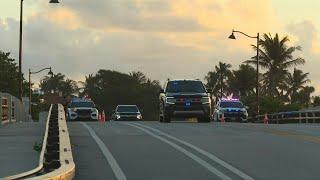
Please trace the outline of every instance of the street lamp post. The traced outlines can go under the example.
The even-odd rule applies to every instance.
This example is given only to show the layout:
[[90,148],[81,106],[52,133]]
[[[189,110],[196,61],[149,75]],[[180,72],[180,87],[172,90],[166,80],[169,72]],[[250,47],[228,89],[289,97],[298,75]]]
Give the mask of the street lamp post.
[[232,30],[232,34],[229,37],[229,39],[236,39],[235,35],[233,34],[235,33],[239,33],[244,35],[250,38],[253,38],[257,40],[257,53],[256,51],[257,55],[255,56],[257,56],[256,73],[256,113],[257,113],[256,115],[258,116],[260,112],[260,104],[259,87],[259,42],[260,40],[259,33],[257,33],[257,36],[251,36],[245,33],[240,31]]
[[[23,24],[23,1],[25,0],[20,0],[20,19],[19,36],[19,73],[18,77],[19,89],[19,99],[22,100],[23,89],[22,74],[22,46]],[[59,0],[50,0],[49,3],[59,3]]]
[[44,68],[38,71],[34,72],[31,71],[31,69],[29,69],[29,113],[31,116],[32,110],[32,87],[31,76],[32,74],[36,74],[41,72],[45,70],[49,70],[48,75],[51,75],[52,78],[53,76],[52,68],[50,67],[46,68]]

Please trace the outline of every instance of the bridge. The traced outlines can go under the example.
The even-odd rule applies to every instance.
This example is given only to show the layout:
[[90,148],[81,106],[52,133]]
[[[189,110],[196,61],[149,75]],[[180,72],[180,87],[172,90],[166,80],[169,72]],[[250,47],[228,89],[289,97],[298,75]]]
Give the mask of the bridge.
[[[62,122],[66,122],[62,106],[58,105],[60,109],[56,110],[57,116],[50,111],[46,122],[14,122],[5,124],[0,129],[0,140],[1,146],[0,155],[1,161],[0,176],[9,179],[15,179],[25,173],[32,173],[22,178],[37,179],[52,177],[66,179],[113,179],[117,180],[134,179],[145,180],[156,179],[211,179],[286,179],[290,180],[297,179],[317,179],[320,175],[318,168],[320,144],[320,125],[316,123],[300,124],[274,124],[252,123],[222,123],[218,122],[200,123],[180,121],[164,124],[154,121],[128,122],[67,122],[64,127]],[[61,154],[48,162],[48,152],[54,148],[54,144],[59,144],[61,149],[57,151]],[[34,142],[45,143],[41,151],[44,155],[33,150]],[[59,143],[56,143],[51,136],[61,136]],[[54,127],[50,127],[50,123],[57,128],[60,133],[55,133]],[[39,165],[39,158],[43,165],[40,169],[35,170]],[[57,122],[47,123],[56,117]],[[55,166],[53,162],[59,162],[59,166]]]

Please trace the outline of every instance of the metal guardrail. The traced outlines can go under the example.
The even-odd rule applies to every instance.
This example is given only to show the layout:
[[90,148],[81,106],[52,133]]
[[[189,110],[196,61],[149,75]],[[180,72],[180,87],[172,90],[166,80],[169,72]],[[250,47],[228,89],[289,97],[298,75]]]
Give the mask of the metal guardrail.
[[295,123],[320,123],[320,110],[304,110],[302,111],[298,111],[282,112],[270,114],[260,115],[259,114],[258,118],[252,118],[253,121],[257,123],[261,123],[265,122],[265,118],[267,117],[268,123],[278,124]]
[[28,112],[25,109],[25,107],[23,103],[17,98],[8,93],[1,93],[0,91],[0,126],[1,126],[8,123],[19,121],[27,121],[29,118]]
[[4,179],[9,180],[27,179],[32,180],[41,180],[45,179],[56,180],[66,180],[73,179],[75,172],[75,165],[73,159],[71,147],[67,125],[65,116],[64,107],[60,104],[56,105],[51,105],[47,119],[46,125],[46,129],[42,145],[42,149],[40,154],[39,165],[33,170],[16,175],[4,178]]

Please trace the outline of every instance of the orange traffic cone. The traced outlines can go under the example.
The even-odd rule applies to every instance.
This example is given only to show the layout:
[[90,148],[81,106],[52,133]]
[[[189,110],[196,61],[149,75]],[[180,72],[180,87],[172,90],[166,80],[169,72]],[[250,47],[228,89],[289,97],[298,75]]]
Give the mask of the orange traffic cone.
[[103,122],[107,121],[106,120],[105,114],[104,110],[102,111],[101,120]]
[[98,121],[101,121],[102,120],[101,113],[99,113],[98,116]]
[[225,124],[225,118],[223,113],[222,116],[220,119],[221,124]]
[[263,120],[264,124],[268,124],[268,120],[269,120],[267,115],[266,113]]

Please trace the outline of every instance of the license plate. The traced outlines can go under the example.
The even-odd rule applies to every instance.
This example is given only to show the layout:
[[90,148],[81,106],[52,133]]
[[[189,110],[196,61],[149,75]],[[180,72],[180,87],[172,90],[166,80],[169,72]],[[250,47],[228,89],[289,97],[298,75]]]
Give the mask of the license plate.
[[187,106],[191,106],[191,100],[186,100],[185,106],[186,105]]
[[197,118],[187,118],[187,122],[197,122]]

